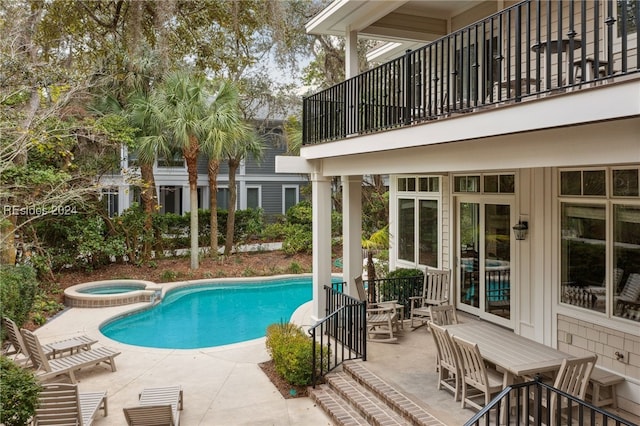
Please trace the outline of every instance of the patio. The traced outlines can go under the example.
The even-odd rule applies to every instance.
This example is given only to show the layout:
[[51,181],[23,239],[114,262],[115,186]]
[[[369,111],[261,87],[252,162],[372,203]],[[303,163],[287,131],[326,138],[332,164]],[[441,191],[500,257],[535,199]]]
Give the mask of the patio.
[[[309,398],[283,399],[257,364],[269,359],[263,339],[221,347],[196,350],[172,350],[144,348],[118,343],[103,336],[98,330],[99,324],[108,318],[142,304],[98,309],[71,308],[37,330],[37,334],[44,343],[82,333],[98,340],[98,344],[123,351],[117,360],[117,371],[95,368],[78,373],[80,391],[107,390],[109,410],[108,417],[98,416],[94,424],[98,426],[121,425],[125,422],[122,408],[136,405],[139,392],[146,387],[180,384],[184,391],[184,410],[181,414],[181,425],[330,425],[331,421]],[[460,403],[454,401],[451,394],[436,389],[435,350],[431,336],[424,327],[413,332],[407,326],[396,344],[370,343],[366,367],[422,405],[434,416],[446,424],[461,425],[473,415],[474,411],[460,408]],[[294,314],[293,321],[302,325],[309,325],[310,304],[305,304]],[[617,413],[638,423],[640,418],[634,418],[624,411]]]

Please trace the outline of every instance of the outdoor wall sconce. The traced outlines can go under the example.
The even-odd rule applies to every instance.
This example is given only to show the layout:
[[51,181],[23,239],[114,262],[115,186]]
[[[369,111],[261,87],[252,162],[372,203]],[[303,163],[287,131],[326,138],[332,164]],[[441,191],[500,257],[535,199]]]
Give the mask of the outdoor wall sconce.
[[514,224],[513,228],[516,240],[525,240],[527,235],[528,229],[528,222],[526,221],[520,221],[515,225]]

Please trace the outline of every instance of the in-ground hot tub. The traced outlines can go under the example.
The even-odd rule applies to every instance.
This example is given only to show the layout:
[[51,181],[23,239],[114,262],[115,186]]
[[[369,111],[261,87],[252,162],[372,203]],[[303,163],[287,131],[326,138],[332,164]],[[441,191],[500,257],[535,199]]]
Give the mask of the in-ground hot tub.
[[142,302],[149,302],[159,298],[161,289],[156,283],[142,280],[108,280],[91,282],[75,285],[65,289],[65,304],[70,307],[94,308],[123,305]]

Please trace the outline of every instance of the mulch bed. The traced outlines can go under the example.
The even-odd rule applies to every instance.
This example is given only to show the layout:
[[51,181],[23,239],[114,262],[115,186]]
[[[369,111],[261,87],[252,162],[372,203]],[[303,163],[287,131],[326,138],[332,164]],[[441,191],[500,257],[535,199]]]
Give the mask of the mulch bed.
[[273,359],[259,364],[260,367],[285,399],[288,399],[308,396],[308,386],[298,386],[290,384],[276,372]]

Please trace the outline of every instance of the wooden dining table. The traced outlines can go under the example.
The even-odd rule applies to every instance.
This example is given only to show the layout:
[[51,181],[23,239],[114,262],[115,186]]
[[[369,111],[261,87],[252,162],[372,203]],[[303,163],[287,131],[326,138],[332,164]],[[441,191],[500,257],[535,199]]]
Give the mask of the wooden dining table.
[[554,372],[559,370],[563,359],[574,357],[563,352],[516,334],[512,331],[484,321],[476,320],[471,320],[467,322],[444,326],[452,336],[456,336],[477,344],[484,359],[504,372],[503,384],[505,387],[513,383],[516,378],[523,378],[535,376],[536,374]]

